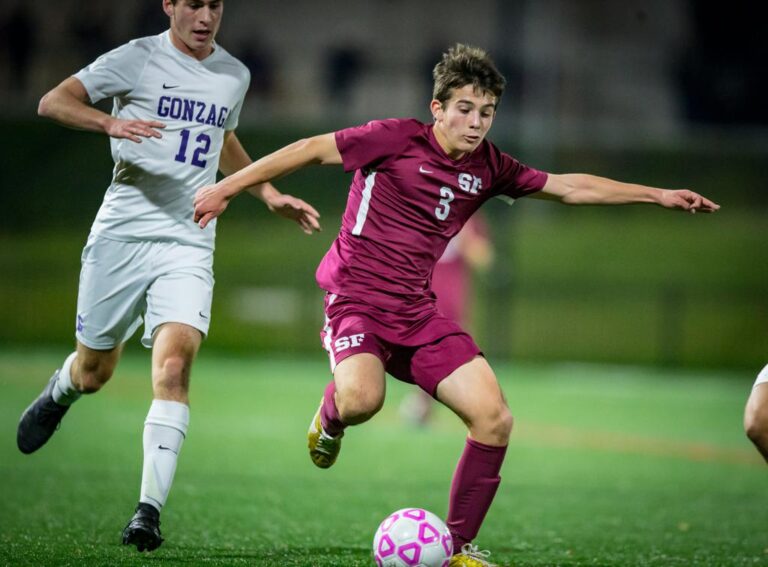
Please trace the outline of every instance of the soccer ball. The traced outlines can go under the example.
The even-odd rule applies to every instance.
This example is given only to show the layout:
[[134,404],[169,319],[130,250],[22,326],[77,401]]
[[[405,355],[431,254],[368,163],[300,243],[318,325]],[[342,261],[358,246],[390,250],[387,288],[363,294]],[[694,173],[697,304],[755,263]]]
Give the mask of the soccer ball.
[[374,559],[378,567],[447,567],[452,553],[452,537],[445,523],[433,513],[420,508],[407,508],[396,511],[383,520],[376,531],[373,542],[373,551]]

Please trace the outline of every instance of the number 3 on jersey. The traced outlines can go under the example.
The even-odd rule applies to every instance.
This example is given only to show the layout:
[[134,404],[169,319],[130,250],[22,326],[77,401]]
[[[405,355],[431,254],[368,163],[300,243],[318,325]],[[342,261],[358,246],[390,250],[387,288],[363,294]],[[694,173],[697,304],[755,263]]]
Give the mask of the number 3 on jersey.
[[454,199],[454,192],[448,187],[444,186],[440,188],[440,197],[439,206],[435,210],[436,217],[442,221],[446,220],[450,211],[450,204]]
[[[206,160],[201,158],[206,155],[210,148],[211,143],[211,139],[206,133],[201,133],[194,139],[198,144],[192,155],[191,164],[198,167],[203,168],[206,166]],[[185,164],[187,160],[187,149],[190,136],[190,131],[186,129],[181,130],[181,142],[179,150],[174,160]]]

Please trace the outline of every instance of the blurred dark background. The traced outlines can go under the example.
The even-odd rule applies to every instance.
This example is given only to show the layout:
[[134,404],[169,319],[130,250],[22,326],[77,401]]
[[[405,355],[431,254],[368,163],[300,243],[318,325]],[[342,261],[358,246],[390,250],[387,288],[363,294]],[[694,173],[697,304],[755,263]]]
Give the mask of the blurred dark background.
[[[491,357],[758,369],[768,356],[768,257],[765,226],[768,209],[768,138],[766,4],[742,1],[719,5],[687,0],[611,1],[607,0],[337,1],[332,2],[227,0],[219,43],[249,66],[253,81],[237,133],[254,158],[300,137],[384,117],[411,116],[428,120],[432,67],[445,47],[460,41],[488,48],[509,81],[490,139],[531,166],[554,172],[586,172],[663,187],[695,189],[723,205],[719,214],[688,216],[650,207],[568,208],[539,202],[491,203],[487,208],[498,259],[490,273],[477,278],[471,328]],[[0,205],[4,214],[0,236],[0,345],[71,344],[80,252],[112,172],[107,138],[65,129],[36,117],[37,101],[46,91],[106,51],[134,37],[159,33],[168,27],[159,0],[120,3],[2,0],[0,7],[0,140]],[[247,197],[239,198],[219,225],[213,325],[205,348],[234,352],[321,353],[317,332],[322,322],[322,293],[314,286],[314,269],[337,231],[350,178],[335,168],[318,168],[283,179],[278,187],[314,203],[323,215],[324,232],[309,239]]]

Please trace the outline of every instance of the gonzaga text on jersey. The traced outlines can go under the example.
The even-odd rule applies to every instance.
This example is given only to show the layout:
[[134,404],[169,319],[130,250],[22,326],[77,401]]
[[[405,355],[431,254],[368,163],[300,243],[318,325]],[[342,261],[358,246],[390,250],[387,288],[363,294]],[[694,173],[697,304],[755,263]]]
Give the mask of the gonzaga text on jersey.
[[216,126],[222,128],[229,112],[229,108],[222,106],[217,109],[216,104],[209,104],[203,101],[178,97],[166,96],[161,96],[158,102],[157,111],[159,117],[166,117]]

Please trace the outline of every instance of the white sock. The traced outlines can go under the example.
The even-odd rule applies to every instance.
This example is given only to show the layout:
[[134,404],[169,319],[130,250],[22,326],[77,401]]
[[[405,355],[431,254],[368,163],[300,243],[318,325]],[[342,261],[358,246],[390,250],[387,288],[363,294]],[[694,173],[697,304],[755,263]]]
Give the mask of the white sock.
[[179,402],[160,400],[153,400],[145,422],[143,438],[144,458],[140,498],[140,502],[149,504],[160,510],[165,503],[174,477],[179,453],[186,435],[189,422],[189,406]]
[[52,392],[53,401],[61,405],[70,405],[76,401],[83,394],[75,388],[71,380],[71,367],[77,353],[73,351],[66,359],[61,368],[56,382]]

